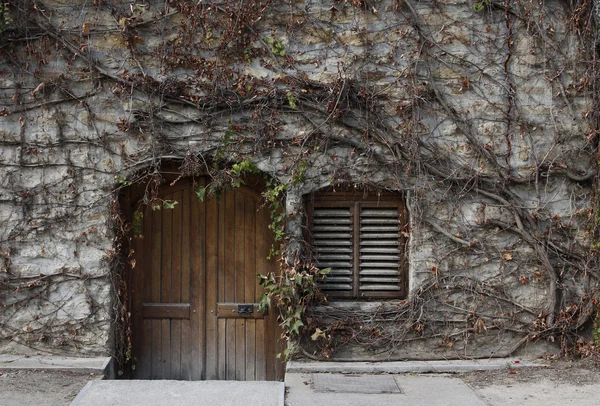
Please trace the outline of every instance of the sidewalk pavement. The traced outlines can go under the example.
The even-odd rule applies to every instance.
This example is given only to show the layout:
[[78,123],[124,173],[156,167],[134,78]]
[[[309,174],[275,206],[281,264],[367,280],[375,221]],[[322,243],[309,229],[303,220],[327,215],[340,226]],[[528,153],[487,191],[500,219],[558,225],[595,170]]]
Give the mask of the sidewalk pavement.
[[377,375],[355,374],[312,374],[292,373],[286,375],[286,386],[288,390],[286,397],[286,406],[349,406],[396,405],[429,406],[441,405],[448,406],[486,406],[485,402],[470,388],[460,380],[438,375],[413,375],[407,374],[395,375],[383,374]]
[[[564,375],[551,370],[543,363],[525,361],[513,358],[488,360],[464,361],[395,362],[385,363],[337,363],[293,362],[288,365],[285,379],[286,387],[286,406],[370,406],[374,405],[447,406],[517,406],[526,405],[539,406],[600,405],[600,386],[594,378],[598,372],[590,372],[590,380],[583,383],[568,378],[568,370],[562,371]],[[473,371],[484,371],[493,372],[485,382],[478,380],[472,383]],[[534,379],[525,379],[529,374]]]
[[[69,359],[62,357],[26,357],[0,356],[0,405],[15,406],[50,404],[54,406],[67,405],[72,401],[72,406],[136,406],[180,405],[255,406],[337,406],[387,405],[466,406],[510,406],[525,405],[544,406],[589,405],[600,404],[600,371],[576,363],[559,368],[555,364],[549,368],[544,364],[516,359],[501,359],[470,361],[433,361],[370,363],[306,362],[289,362],[285,382],[181,381],[99,380],[100,372],[108,371],[106,359]],[[64,386],[63,394],[53,396],[57,389]]]

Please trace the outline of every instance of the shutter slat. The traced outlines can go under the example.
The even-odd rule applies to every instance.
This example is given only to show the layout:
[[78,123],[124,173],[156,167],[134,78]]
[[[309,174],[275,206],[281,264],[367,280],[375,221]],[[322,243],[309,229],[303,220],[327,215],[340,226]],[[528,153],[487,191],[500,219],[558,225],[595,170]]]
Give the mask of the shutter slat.
[[327,225],[323,226],[314,226],[313,228],[313,232],[336,232],[351,231],[351,227],[349,226],[340,226],[330,225]]
[[[366,244],[375,245],[379,245],[390,244],[393,242],[389,240],[387,241],[384,239],[396,239],[393,243],[397,245],[399,237],[400,237],[399,233],[387,233],[365,234],[361,233],[361,240],[361,245],[368,245]],[[366,241],[362,241],[364,239]]]
[[366,232],[370,231],[375,232],[396,232],[398,237],[398,227],[397,225],[395,226],[366,226],[362,227],[361,225],[360,231],[362,232]]
[[351,241],[347,240],[319,240],[313,242],[313,246],[316,248],[317,247],[332,246],[351,246]]
[[350,269],[332,269],[329,274],[328,277],[331,276],[350,275],[352,275],[352,270]]
[[315,247],[314,250],[319,253],[348,253],[352,254],[352,250],[349,246],[344,247],[330,246],[322,246],[318,247]]
[[399,276],[397,277],[381,277],[377,276],[379,277],[361,277],[360,280],[362,282],[367,282],[386,283],[396,283],[400,282],[400,280]]
[[395,261],[396,262],[401,258],[397,255],[360,255],[360,259],[365,261],[370,260]]
[[313,239],[350,239],[352,238],[352,234],[350,233],[314,233],[313,235]]
[[399,214],[397,209],[374,209],[364,208],[361,212],[361,217],[393,217],[398,218],[398,214]]
[[398,269],[389,269],[391,270],[379,269],[374,270],[372,269],[365,269],[360,271],[360,275],[363,276],[363,275],[368,276],[375,276],[379,275],[384,276],[391,276],[398,275]]
[[344,283],[351,284],[352,282],[352,278],[351,276],[341,277],[332,276],[328,276],[326,280],[323,284],[325,286],[334,283]]
[[352,255],[334,255],[320,254],[317,257],[317,258],[321,264],[324,261],[335,261],[340,260],[345,261],[343,260],[349,261],[352,259]]
[[380,253],[399,254],[400,250],[396,248],[391,247],[389,248],[374,248],[370,247],[366,248],[361,246],[360,253]]
[[360,243],[361,246],[392,246],[390,245],[397,246],[399,244],[397,239],[393,240],[385,240],[382,238],[394,238],[397,236],[393,233],[392,237],[385,237],[386,235],[385,234],[381,235],[380,233],[380,239],[373,240],[373,239],[366,240],[362,240]]
[[361,268],[386,268],[391,269],[399,266],[398,261],[394,261],[396,262],[361,262],[360,265]]
[[396,285],[383,285],[375,284],[369,285],[371,284],[365,284],[367,285],[362,285],[358,288],[362,291],[397,291],[401,290],[400,286]]
[[351,268],[353,263],[349,262],[325,262],[319,261],[317,266],[321,269],[326,268],[333,268],[331,269],[340,268]]
[[350,217],[350,210],[347,208],[337,209],[333,209],[315,208],[313,213],[313,217],[315,218],[320,217]]
[[379,224],[390,225],[394,225],[397,230],[398,218],[396,217],[394,218],[361,218],[361,224]]
[[313,220],[313,224],[316,225],[327,224],[340,225],[351,224],[351,219],[349,218],[316,218],[314,219]]
[[350,284],[322,284],[324,285],[319,285],[321,290],[326,291],[340,291],[344,290],[344,291],[348,290],[352,290],[352,285]]

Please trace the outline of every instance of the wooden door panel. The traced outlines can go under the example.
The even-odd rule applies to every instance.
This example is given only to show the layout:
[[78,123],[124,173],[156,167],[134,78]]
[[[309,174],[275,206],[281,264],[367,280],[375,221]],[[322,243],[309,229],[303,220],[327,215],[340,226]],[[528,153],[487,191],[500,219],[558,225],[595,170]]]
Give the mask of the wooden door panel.
[[[190,183],[185,187],[168,187],[159,199],[178,201],[173,209],[152,210],[146,207],[143,219],[143,239],[133,243],[137,265],[132,272],[132,295],[134,351],[137,362],[136,377],[155,379],[203,379],[270,380],[283,378],[283,367],[277,359],[279,329],[274,311],[264,319],[259,315],[221,318],[218,314],[218,303],[258,303],[262,291],[256,274],[275,270],[275,262],[266,260],[271,244],[271,233],[268,229],[269,215],[259,205],[260,195],[248,188],[225,191],[219,198],[214,197],[198,203]],[[202,178],[200,186],[207,182]]]
[[[182,190],[181,205],[181,304],[189,304],[190,315],[189,322],[183,322],[181,326],[181,349],[182,353],[181,360],[180,379],[187,380],[193,379],[194,373],[192,366],[199,361],[192,362],[199,352],[192,344],[199,340],[192,340],[192,330],[199,322],[198,317],[190,317],[197,314],[200,310],[199,309],[191,309],[192,298],[190,290],[193,284],[190,273],[190,244],[191,240],[190,231],[190,189],[188,188]],[[201,273],[200,269],[197,273]],[[196,314],[192,311],[196,310]],[[197,304],[197,301],[192,302]],[[190,283],[185,282],[190,281]]]

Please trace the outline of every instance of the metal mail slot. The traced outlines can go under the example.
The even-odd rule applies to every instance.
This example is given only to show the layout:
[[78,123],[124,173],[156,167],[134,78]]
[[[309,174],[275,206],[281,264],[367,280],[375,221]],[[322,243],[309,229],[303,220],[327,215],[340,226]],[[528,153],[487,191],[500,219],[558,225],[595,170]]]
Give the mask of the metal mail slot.
[[217,318],[240,318],[261,319],[267,315],[258,311],[258,303],[217,303]]

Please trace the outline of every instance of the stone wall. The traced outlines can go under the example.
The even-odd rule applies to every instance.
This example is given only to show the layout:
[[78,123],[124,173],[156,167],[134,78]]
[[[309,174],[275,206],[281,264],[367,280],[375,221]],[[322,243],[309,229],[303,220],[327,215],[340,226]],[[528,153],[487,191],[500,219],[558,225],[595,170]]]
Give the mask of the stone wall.
[[[583,40],[568,23],[573,15],[564,1],[510,2],[366,1],[309,0],[272,3],[238,12],[229,1],[116,3],[111,6],[81,1],[19,1],[10,7],[12,22],[4,29],[0,73],[0,254],[3,258],[0,324],[1,351],[43,351],[85,355],[114,353],[115,270],[124,259],[115,256],[118,215],[115,196],[131,182],[147,181],[165,160],[180,162],[184,175],[205,171],[204,162],[217,162],[223,167],[250,158],[265,174],[288,185],[289,239],[301,240],[302,196],[326,186],[348,183],[405,193],[410,210],[409,275],[411,314],[422,312],[402,333],[394,330],[400,323],[391,316],[384,324],[384,358],[500,355],[539,333],[554,327],[564,308],[578,304],[587,318],[597,281],[590,269],[588,224],[594,168],[592,78]],[[350,342],[340,350],[340,357],[372,358],[378,351]],[[227,39],[227,24],[240,20],[236,37]],[[298,182],[289,183],[303,162],[310,163]],[[244,20],[255,11],[260,20]]]

